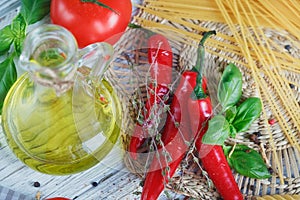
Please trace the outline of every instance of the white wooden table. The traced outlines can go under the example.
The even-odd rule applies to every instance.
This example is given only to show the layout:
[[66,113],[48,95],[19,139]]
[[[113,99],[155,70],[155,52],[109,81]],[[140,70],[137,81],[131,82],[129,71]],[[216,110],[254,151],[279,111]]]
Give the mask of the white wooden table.
[[[84,172],[78,174],[65,176],[53,176],[40,173],[33,170],[24,165],[24,164],[15,157],[7,145],[1,128],[0,135],[0,141],[1,145],[0,150],[0,185],[18,192],[20,192],[34,199],[39,192],[41,194],[41,198],[60,196],[71,198],[75,198],[79,200],[106,199],[137,199],[140,197],[134,194],[134,193],[141,190],[139,187],[140,180],[133,174],[127,171],[118,155],[118,152],[114,152],[103,161],[94,167]],[[35,187],[34,184],[36,182],[40,183],[40,187]],[[97,182],[98,184],[95,188],[92,184],[93,182]]]
[[[0,126],[0,200],[36,199],[36,195],[40,194],[41,199],[58,196],[73,198],[78,200],[119,199],[129,199],[127,200],[139,199],[139,195],[134,194],[141,191],[140,180],[138,177],[126,170],[123,164],[122,159],[119,155],[118,151],[114,152],[103,161],[94,167],[84,172],[78,174],[65,176],[53,176],[40,173],[29,168],[16,158],[7,145],[3,132]],[[13,17],[17,14],[21,2],[17,0],[0,0],[0,28],[1,28],[10,23]],[[8,195],[6,199],[7,192],[12,193],[21,193],[25,196],[20,196]],[[39,187],[34,186],[35,181],[39,183]],[[91,184],[94,182],[99,183],[96,187]],[[162,195],[161,199],[166,199]],[[141,0],[135,0],[136,2]],[[3,196],[5,190],[5,196]]]

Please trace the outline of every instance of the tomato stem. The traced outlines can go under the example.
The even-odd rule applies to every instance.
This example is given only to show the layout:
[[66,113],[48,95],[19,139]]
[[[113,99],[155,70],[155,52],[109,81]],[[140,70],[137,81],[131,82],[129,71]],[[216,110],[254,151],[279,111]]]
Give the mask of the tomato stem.
[[105,4],[100,2],[97,0],[81,0],[81,2],[85,3],[89,3],[87,2],[92,3],[93,3],[102,7],[110,10],[115,13],[119,15],[119,13],[115,10],[109,6]]

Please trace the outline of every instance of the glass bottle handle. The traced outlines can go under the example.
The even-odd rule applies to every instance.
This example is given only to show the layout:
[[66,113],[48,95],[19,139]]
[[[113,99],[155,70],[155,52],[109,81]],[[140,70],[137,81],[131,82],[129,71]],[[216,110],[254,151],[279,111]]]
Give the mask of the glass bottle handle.
[[79,55],[78,66],[79,68],[83,66],[88,67],[91,69],[90,74],[87,76],[92,79],[98,82],[102,80],[104,74],[110,64],[111,61],[113,56],[114,51],[112,46],[110,44],[103,42],[98,42],[100,43],[95,43],[90,45],[79,51]]
[[[106,88],[102,83],[102,81],[104,74],[111,62],[114,53],[113,48],[110,44],[102,42],[92,44],[78,51],[78,55],[79,59],[77,65],[80,73],[77,73],[73,86],[72,109],[75,125],[80,139],[81,139],[84,150],[92,154],[95,158],[100,159],[101,157],[97,156],[95,150],[99,148],[101,145],[109,142],[108,138],[105,136],[103,128],[107,122],[99,120],[99,116],[101,113],[97,107],[99,103],[96,103],[99,101],[97,97],[99,88]],[[86,134],[86,125],[89,124],[89,134]],[[110,96],[106,96],[107,100],[111,101],[112,97]],[[111,116],[113,120],[117,116]],[[86,66],[89,70],[85,71]],[[80,71],[82,68],[84,71]],[[112,104],[116,102],[111,102]]]

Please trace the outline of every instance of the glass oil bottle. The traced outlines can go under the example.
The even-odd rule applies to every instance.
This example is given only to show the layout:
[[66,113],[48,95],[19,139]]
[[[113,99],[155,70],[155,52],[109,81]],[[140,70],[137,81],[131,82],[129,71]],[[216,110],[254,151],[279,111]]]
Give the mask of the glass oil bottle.
[[43,173],[55,175],[64,175],[76,173],[90,168],[100,162],[111,150],[119,138],[122,115],[120,102],[114,89],[108,80],[103,79],[103,74],[109,66],[113,53],[113,47],[106,43],[96,43],[79,50],[74,37],[65,29],[59,26],[47,24],[39,27],[27,35],[19,64],[27,72],[20,76],[8,93],[3,106],[2,124],[9,146],[17,157],[29,167]]

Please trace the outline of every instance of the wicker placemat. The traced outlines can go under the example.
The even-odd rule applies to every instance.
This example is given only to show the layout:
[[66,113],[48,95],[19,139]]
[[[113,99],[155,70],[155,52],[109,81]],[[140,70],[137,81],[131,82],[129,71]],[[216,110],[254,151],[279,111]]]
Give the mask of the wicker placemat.
[[[276,153],[279,158],[280,166],[283,170],[284,184],[279,179],[277,168],[273,152],[270,147],[270,136],[265,119],[262,117],[254,123],[247,132],[238,135],[235,140],[231,139],[226,142],[231,143],[245,144],[261,152],[272,170],[272,178],[261,180],[250,178],[234,173],[237,182],[240,189],[247,199],[265,195],[284,194],[295,195],[300,193],[300,179],[299,175],[300,161],[300,153],[298,149],[290,144],[278,124],[273,125],[270,130],[275,143]],[[147,83],[147,79],[149,67],[144,50],[146,47],[146,31],[142,29],[129,29],[122,37],[118,44],[115,45],[116,53],[116,58],[112,67],[106,75],[116,87],[123,102],[125,116],[123,126],[123,142],[126,149],[131,135],[136,122],[136,114],[140,108],[137,104],[138,101],[143,101],[146,96],[145,88]],[[167,188],[190,197],[198,199],[218,199],[220,196],[213,186],[209,185],[207,178],[197,164],[190,157],[186,157],[178,169],[176,174],[167,186]],[[189,40],[188,38],[170,30],[153,30],[165,35],[169,40],[174,54],[173,65],[175,74],[180,73],[191,68],[195,64],[196,58],[196,50],[197,42],[190,39],[190,45],[182,42],[179,38]],[[219,52],[219,55],[207,53],[206,58],[204,74],[209,79],[208,86],[213,103],[216,106],[216,93],[218,83],[225,66],[233,59],[228,60],[228,57],[243,61],[243,57],[225,52]],[[242,98],[258,95],[257,87],[248,68],[240,63],[236,63],[242,72],[243,76],[243,94]],[[145,172],[145,160],[141,159],[134,161],[125,153],[124,161],[129,170],[143,177]],[[195,21],[194,24],[225,33],[229,31],[228,27],[224,24]],[[280,33],[271,30],[267,30],[278,44],[282,44]],[[289,73],[286,77],[293,82],[300,82],[300,74]],[[254,143],[248,136],[253,133],[259,132],[260,145]],[[300,103],[300,88],[294,87],[293,91],[298,102]],[[186,27],[167,21],[163,21],[160,23],[167,23],[172,27],[180,28],[184,29]],[[138,15],[155,20],[160,20],[142,11]],[[297,49],[293,52],[295,56],[299,56],[300,50]],[[268,117],[273,117],[271,112],[266,106]],[[293,132],[299,135],[299,130],[294,126]],[[289,118],[289,114],[282,110],[286,117]],[[174,86],[179,79],[174,78]],[[274,90],[270,85],[266,90]],[[132,63],[127,62],[129,57]],[[211,51],[214,47],[209,47]],[[279,106],[282,103],[278,101]]]

